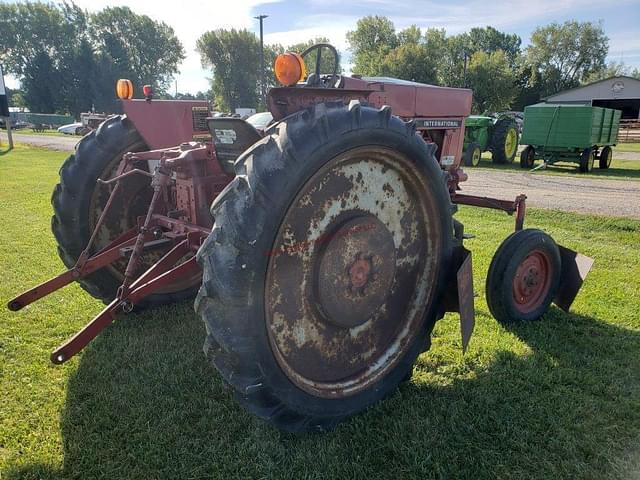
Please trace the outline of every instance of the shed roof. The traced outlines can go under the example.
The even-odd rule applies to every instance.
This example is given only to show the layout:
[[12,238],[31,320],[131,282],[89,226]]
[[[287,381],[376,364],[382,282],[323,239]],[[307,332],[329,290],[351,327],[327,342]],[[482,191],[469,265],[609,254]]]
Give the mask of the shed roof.
[[615,76],[563,91],[542,99],[548,102],[579,101],[589,101],[595,99],[640,99],[640,80],[632,77],[622,76]]

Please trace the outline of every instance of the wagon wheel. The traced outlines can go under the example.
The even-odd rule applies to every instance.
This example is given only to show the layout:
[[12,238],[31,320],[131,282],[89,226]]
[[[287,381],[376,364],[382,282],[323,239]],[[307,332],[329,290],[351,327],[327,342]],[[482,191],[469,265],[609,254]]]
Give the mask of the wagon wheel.
[[205,322],[208,334],[205,351],[226,382],[234,388],[238,398],[248,411],[282,429],[290,431],[324,430],[389,395],[410,372],[417,355],[429,346],[429,336],[439,312],[444,277],[450,256],[452,228],[449,197],[431,147],[415,134],[415,127],[391,116],[388,107],[379,110],[352,104],[351,108],[321,104],[284,119],[269,136],[244,153],[236,163],[237,176],[211,207],[216,221],[212,233],[197,255],[203,270],[203,283],[195,307]]
[[520,159],[520,164],[521,168],[525,169],[529,169],[533,167],[535,163],[535,151],[534,147],[529,145],[521,152]]
[[595,161],[595,154],[594,149],[590,148],[585,148],[580,157],[579,171],[583,173],[589,173],[593,170],[593,166]]
[[607,169],[610,167],[612,160],[612,151],[611,147],[607,146],[605,146],[602,150],[600,154],[599,161],[599,168],[602,169]]
[[468,146],[464,153],[463,159],[466,166],[471,166],[475,167],[479,165],[481,158],[481,152],[480,145],[475,142],[471,142]]
[[534,229],[525,229],[514,233],[505,239],[496,252],[492,260],[487,277],[486,286],[487,303],[493,316],[502,323],[537,320],[546,312],[559,287],[561,262],[559,250],[553,239],[544,232]]

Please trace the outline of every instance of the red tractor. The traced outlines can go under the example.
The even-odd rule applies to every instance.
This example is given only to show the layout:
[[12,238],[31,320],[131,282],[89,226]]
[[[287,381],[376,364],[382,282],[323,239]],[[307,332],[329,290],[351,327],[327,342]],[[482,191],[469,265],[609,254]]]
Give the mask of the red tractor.
[[[330,45],[318,44],[301,55],[286,53],[277,58],[274,72],[284,87],[270,89],[267,99],[274,122],[261,134],[242,119],[211,118],[205,102],[157,102],[146,87],[144,100],[132,100],[129,81],[118,84],[125,114],[112,117],[82,139],[60,170],[60,182],[54,190],[52,227],[66,272],[10,300],[8,307],[15,311],[74,281],[108,306],[50,357],[56,365],[68,361],[118,316],[139,307],[167,303],[197,295],[194,307],[206,324],[205,353],[248,411],[286,431],[326,430],[389,395],[411,372],[417,356],[430,348],[430,336],[436,321],[449,311],[459,311],[464,348],[468,343],[474,324],[471,254],[463,247],[464,227],[454,216],[458,204],[499,209],[515,216],[515,232],[502,243],[491,263],[486,288],[490,311],[500,323],[540,319],[552,301],[567,311],[578,291],[592,261],[558,245],[541,230],[524,229],[525,195],[507,201],[460,194],[460,185],[467,177],[460,168],[465,118],[470,112],[472,92],[387,78],[360,78],[320,72],[320,54],[329,52],[337,63],[337,52]],[[305,76],[303,58],[316,51],[316,70]]]

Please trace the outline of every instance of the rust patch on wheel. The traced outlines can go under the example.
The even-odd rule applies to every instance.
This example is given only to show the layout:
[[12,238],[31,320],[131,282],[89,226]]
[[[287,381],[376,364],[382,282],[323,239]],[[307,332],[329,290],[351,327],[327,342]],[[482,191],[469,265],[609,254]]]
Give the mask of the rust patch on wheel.
[[396,151],[379,147],[363,147],[346,152],[332,159],[305,184],[286,212],[270,254],[265,291],[265,306],[268,333],[273,353],[286,375],[300,388],[317,396],[336,398],[352,395],[366,388],[389,372],[412,344],[419,329],[423,328],[425,308],[432,301],[441,251],[442,232],[438,222],[433,193],[426,185],[422,172],[413,162]]
[[551,266],[551,262],[546,252],[539,250],[534,250],[521,262],[517,269],[512,283],[513,293],[516,308],[525,314],[536,310],[545,299],[550,287],[553,276],[553,272]]

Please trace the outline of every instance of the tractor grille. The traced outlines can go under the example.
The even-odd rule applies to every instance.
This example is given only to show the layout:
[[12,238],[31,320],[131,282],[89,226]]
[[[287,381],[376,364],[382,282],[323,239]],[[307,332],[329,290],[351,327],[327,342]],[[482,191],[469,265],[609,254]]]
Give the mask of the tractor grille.
[[209,115],[208,107],[192,106],[192,112],[193,132],[208,132],[208,129],[206,119]]

